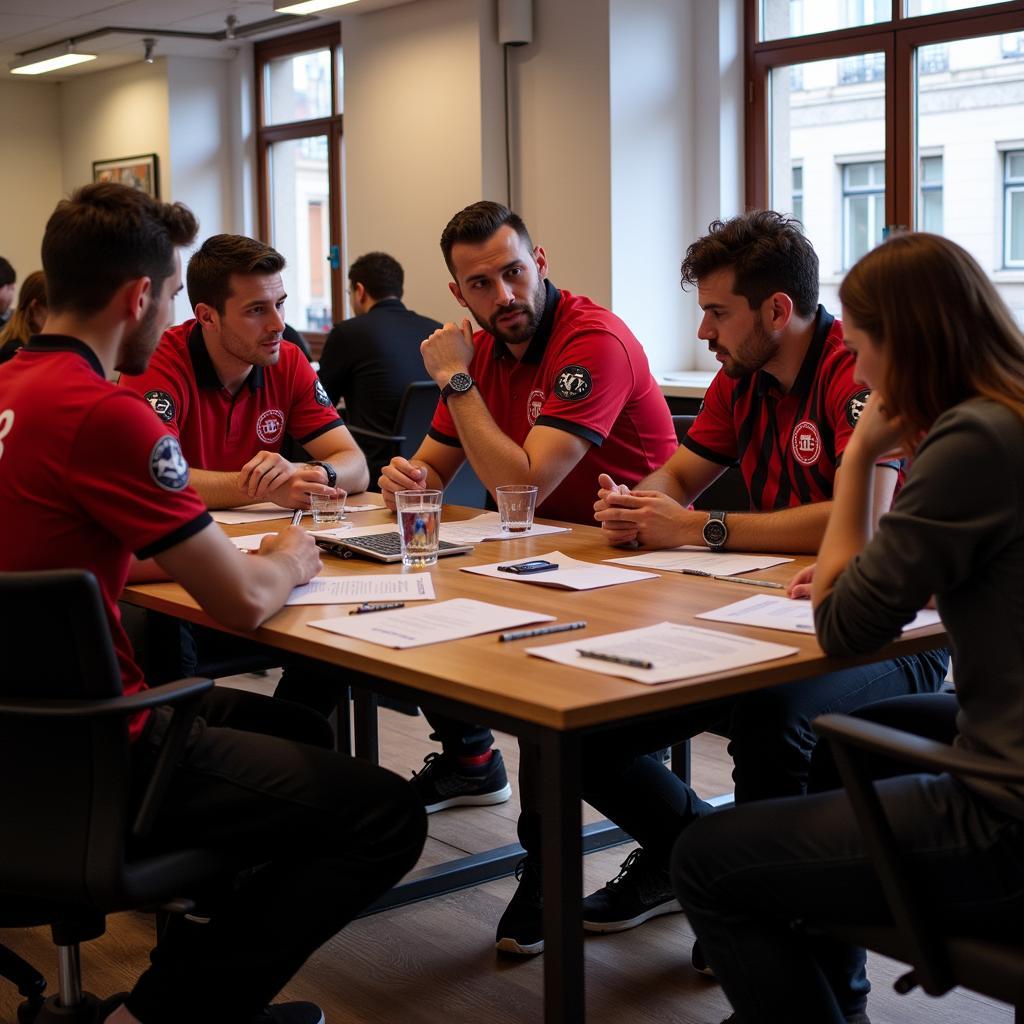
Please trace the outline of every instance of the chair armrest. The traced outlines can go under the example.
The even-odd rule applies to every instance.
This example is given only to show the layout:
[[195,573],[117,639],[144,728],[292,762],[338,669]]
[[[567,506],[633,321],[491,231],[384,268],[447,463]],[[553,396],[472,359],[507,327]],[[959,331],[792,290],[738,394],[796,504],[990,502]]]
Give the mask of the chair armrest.
[[855,747],[873,754],[878,754],[934,771],[1010,784],[1024,783],[1024,769],[993,757],[940,743],[880,724],[838,714],[829,714],[818,717],[813,724],[818,733],[829,738],[832,743]]
[[406,435],[399,435],[387,434],[367,428],[346,424],[350,432],[357,437],[364,437],[376,440],[393,443],[400,443],[406,440]]
[[116,697],[75,700],[64,700],[40,698],[0,697],[0,714],[15,716],[41,718],[56,718],[97,717],[133,714],[152,707],[200,696],[213,687],[212,679],[192,677],[174,681],[131,694]]

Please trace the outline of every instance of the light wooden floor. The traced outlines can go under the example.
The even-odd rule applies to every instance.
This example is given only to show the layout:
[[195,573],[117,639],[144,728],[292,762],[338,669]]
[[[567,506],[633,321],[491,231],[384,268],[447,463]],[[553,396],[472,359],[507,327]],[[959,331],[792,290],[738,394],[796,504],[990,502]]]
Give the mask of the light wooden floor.
[[[515,886],[511,878],[356,921],[317,952],[282,996],[312,1000],[323,1006],[329,1024],[522,1024],[542,1020],[543,957],[521,960],[498,956],[493,949],[494,927]],[[588,937],[586,944],[588,1021],[597,1024],[716,1024],[730,1013],[719,986],[689,968],[692,933],[682,915],[671,915],[618,935]],[[937,1001],[918,992],[898,997],[890,987],[902,969],[892,962],[873,956],[868,964],[874,989],[868,1005],[872,1024],[1009,1024],[1013,1013],[1005,1007],[959,989]],[[103,996],[129,987],[147,963],[153,921],[145,914],[123,914],[110,919],[107,935],[82,947],[85,987]],[[516,797],[500,807],[453,810],[432,815],[423,865],[513,842],[518,805]],[[406,775],[433,749],[424,719],[381,711],[381,762]],[[730,765],[721,740],[704,735],[694,743],[694,779],[703,796],[728,790]],[[34,963],[54,987],[55,963],[47,929],[25,931],[0,930],[0,940]],[[588,855],[584,873],[587,892],[615,875],[630,846]],[[0,981],[0,1022],[13,1022],[18,996],[12,987]],[[518,749],[512,737],[498,736],[514,785]]]

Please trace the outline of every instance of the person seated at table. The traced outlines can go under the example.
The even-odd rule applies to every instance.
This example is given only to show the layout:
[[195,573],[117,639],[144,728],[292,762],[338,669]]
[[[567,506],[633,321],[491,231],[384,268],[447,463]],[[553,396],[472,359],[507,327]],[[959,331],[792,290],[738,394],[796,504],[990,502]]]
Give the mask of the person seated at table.
[[[723,364],[686,439],[668,462],[633,489],[604,474],[595,513],[611,544],[639,543],[652,549],[703,543],[714,549],[802,553],[815,551],[829,517],[834,479],[868,389],[853,377],[853,355],[845,348],[841,324],[818,303],[818,258],[797,222],[772,211],[756,211],[710,225],[709,233],[691,244],[681,267],[684,286],[696,285],[704,316],[698,332]],[[584,798],[641,844],[626,859],[618,876],[583,901],[584,928],[592,932],[621,931],[679,909],[668,875],[670,850],[681,831],[712,808],[659,759],[646,754],[711,729],[729,737],[737,802],[803,793],[815,737],[810,720],[824,711],[850,710],[872,700],[938,689],[949,665],[947,652],[931,652],[849,669],[661,715],[656,721],[584,741]],[[520,838],[527,853],[520,884],[498,928],[498,947],[521,954],[542,951],[539,815],[527,812],[520,821]],[[731,464],[739,462],[754,509],[748,513],[698,512],[686,507]],[[874,469],[874,517],[887,508],[897,482],[899,461],[883,460]]]
[[[119,383],[145,397],[172,436],[178,439],[192,471],[192,484],[209,509],[223,509],[266,500],[288,508],[308,509],[311,493],[333,494],[339,486],[349,492],[364,491],[369,481],[365,457],[340,418],[300,347],[283,342],[285,292],[281,276],[285,258],[266,244],[244,236],[221,234],[209,237],[188,261],[187,292],[196,317],[166,331],[144,373],[123,374]],[[194,674],[205,660],[260,653],[257,645],[147,614],[144,627],[147,669],[155,679]],[[338,670],[305,659],[288,658],[276,695],[330,713],[343,686]],[[295,440],[315,460],[307,463],[290,462],[280,451],[287,437]]]
[[[1024,338],[1002,298],[971,255],[952,241],[922,232],[894,236],[860,259],[839,286],[848,343],[854,355],[857,378],[874,389],[847,447],[813,582],[816,631],[824,651],[839,656],[866,655],[893,640],[933,594],[957,657],[958,745],[1024,767],[1020,710],[1024,697],[1024,652],[1019,641],[1024,572]],[[864,952],[808,934],[799,923],[890,923],[891,915],[845,792],[831,792],[746,807],[708,817],[682,836],[672,855],[672,881],[706,954],[740,1021],[785,1020],[794,1024],[837,1024],[866,1008],[866,987],[859,982]],[[964,929],[1018,936],[1024,898],[1024,793],[1020,787],[942,775],[906,774],[876,784],[897,843],[937,916]],[[896,451],[914,456],[908,477],[889,514],[872,529],[873,464]]]
[[[592,523],[592,480],[603,470],[633,483],[665,461],[677,446],[670,413],[651,372],[642,346],[623,321],[588,298],[557,288],[549,279],[545,249],[534,245],[522,219],[503,205],[482,200],[455,214],[441,235],[441,250],[453,279],[448,288],[460,305],[470,311],[481,329],[474,334],[468,318],[433,332],[420,347],[426,371],[441,389],[441,399],[427,435],[410,461],[397,456],[383,470],[379,486],[390,508],[397,490],[444,486],[467,459],[492,496],[499,485],[536,484],[538,515],[579,523]],[[415,778],[429,813],[449,806],[499,802],[511,796],[504,767],[490,731],[431,713],[427,715],[443,753],[433,753]]]
[[[281,607],[293,588],[315,577],[321,565],[311,536],[291,526],[265,540],[257,556],[241,558],[189,483],[189,468],[177,440],[140,397],[105,380],[114,371],[142,373],[170,314],[181,280],[179,248],[191,244],[198,226],[191,211],[118,184],[87,185],[59,203],[47,225],[41,249],[50,304],[47,332],[33,337],[18,357],[0,368],[0,517],[19,526],[0,533],[0,571],[87,568],[99,583],[126,694],[147,687],[121,624],[116,601],[127,579],[175,578],[210,615],[233,630],[250,631]],[[159,810],[152,837],[153,852],[192,846],[222,851],[253,871],[228,881],[209,897],[210,923],[201,927],[176,918],[161,932],[149,966],[127,996],[106,1000],[97,1018],[110,1024],[220,1024],[325,1024],[321,1010],[309,1002],[266,1006],[312,952],[396,882],[414,864],[425,841],[425,817],[411,786],[394,773],[326,750],[332,738],[324,720],[311,711],[259,695],[217,688],[205,698]],[[138,783],[152,770],[170,712],[161,708],[130,721],[131,773]],[[54,381],[61,381],[61,401],[53,402]]]
[[17,305],[11,317],[0,331],[0,363],[6,362],[14,356],[18,349],[24,346],[32,335],[41,332],[46,319],[47,307],[45,284],[45,276],[42,271],[35,271],[26,277],[19,292]]

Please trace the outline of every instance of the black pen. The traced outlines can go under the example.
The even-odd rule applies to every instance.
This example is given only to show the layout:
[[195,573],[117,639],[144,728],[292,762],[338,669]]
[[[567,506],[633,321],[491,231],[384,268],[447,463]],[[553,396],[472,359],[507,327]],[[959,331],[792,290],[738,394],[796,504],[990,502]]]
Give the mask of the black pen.
[[583,649],[577,649],[577,653],[582,657],[589,658],[641,669],[654,669],[654,663],[648,660],[622,656],[598,651],[591,651]]
[[398,609],[405,607],[405,602],[381,602],[383,603],[369,604],[365,603],[350,611],[350,615],[362,614],[386,610]]
[[552,625],[530,629],[502,633],[499,637],[499,642],[506,642],[546,635],[579,629],[586,628],[587,624],[584,620],[570,623]]

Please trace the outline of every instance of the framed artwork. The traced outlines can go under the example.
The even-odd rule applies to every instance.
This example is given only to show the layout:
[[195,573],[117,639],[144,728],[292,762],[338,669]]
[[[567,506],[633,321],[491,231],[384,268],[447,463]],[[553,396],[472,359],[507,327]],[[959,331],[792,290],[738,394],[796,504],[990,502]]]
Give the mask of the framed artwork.
[[92,165],[94,182],[114,182],[124,184],[145,192],[155,198],[159,198],[158,159],[155,153],[98,161],[94,161]]

